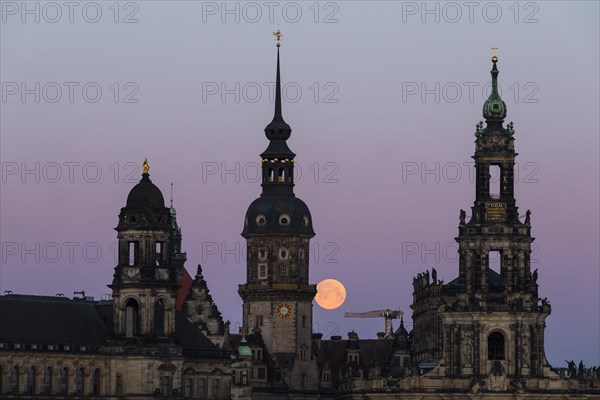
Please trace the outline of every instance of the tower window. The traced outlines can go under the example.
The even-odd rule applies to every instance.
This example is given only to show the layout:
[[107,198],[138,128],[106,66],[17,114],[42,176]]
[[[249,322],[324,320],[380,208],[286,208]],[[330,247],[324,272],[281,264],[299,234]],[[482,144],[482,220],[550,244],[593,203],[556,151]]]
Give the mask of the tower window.
[[165,308],[163,300],[159,300],[155,303],[154,316],[154,332],[156,337],[163,337],[164,335],[165,312]]
[[155,251],[156,265],[159,266],[163,260],[163,243],[161,242],[156,242],[155,245]]
[[489,168],[489,193],[490,197],[495,199],[499,199],[501,191],[500,188],[500,167],[497,165],[491,165]]
[[262,263],[258,264],[258,278],[261,279],[266,279],[267,277],[267,264],[265,263]]
[[138,249],[139,247],[138,242],[132,241],[130,241],[128,245],[128,252],[129,256],[128,260],[128,265],[132,266],[137,264],[138,262]]
[[286,214],[282,214],[279,218],[279,221],[280,225],[285,226],[289,226],[291,222],[290,216]]
[[499,332],[494,332],[489,335],[488,340],[488,360],[504,360],[504,351],[505,343],[504,336]]
[[129,299],[126,304],[125,311],[125,337],[131,337],[136,336],[139,332],[139,325],[140,327],[139,318],[139,306],[137,302],[133,299]]
[[501,274],[501,263],[502,253],[499,251],[490,251],[488,254],[488,265],[489,269],[495,271],[496,273]]
[[267,253],[265,249],[259,249],[258,254],[259,261],[260,260],[266,260],[267,256]]
[[256,318],[256,326],[258,327],[263,326],[263,316],[261,315],[257,315]]
[[288,258],[288,252],[286,248],[282,247],[279,251],[279,257],[284,260]]
[[268,173],[268,180],[269,182],[273,182],[274,180],[274,172],[272,168],[269,168]]
[[280,182],[284,182],[285,180],[285,170],[282,168],[280,168],[278,172],[278,181]]
[[303,315],[302,318],[302,328],[306,328],[306,323],[307,319],[306,315]]
[[260,214],[256,217],[256,222],[258,226],[264,226],[266,223],[266,217],[264,215]]

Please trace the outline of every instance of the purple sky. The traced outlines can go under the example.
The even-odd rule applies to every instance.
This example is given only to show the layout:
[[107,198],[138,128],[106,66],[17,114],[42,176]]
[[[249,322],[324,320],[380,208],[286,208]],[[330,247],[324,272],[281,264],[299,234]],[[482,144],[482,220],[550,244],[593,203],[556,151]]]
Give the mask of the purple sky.
[[[117,216],[131,187],[138,181],[144,156],[149,158],[151,178],[169,199],[169,182],[175,183],[175,201],[191,275],[200,262],[216,303],[235,329],[241,322],[241,303],[236,286],[245,280],[245,255],[241,233],[246,207],[261,193],[255,170],[267,142],[263,130],[274,114],[268,90],[275,77],[275,42],[271,34],[279,24],[284,35],[281,51],[282,78],[287,87],[284,117],[293,129],[290,144],[302,173],[295,191],[310,207],[317,235],[313,240],[311,282],[333,277],[345,285],[348,297],[343,307],[330,312],[315,306],[315,331],[344,335],[353,328],[364,339],[383,329],[383,319],[343,319],[343,312],[398,308],[410,315],[412,276],[433,266],[447,283],[458,274],[455,242],[460,208],[468,210],[474,199],[474,183],[470,177],[475,124],[482,119],[483,87],[490,82],[491,46],[498,45],[500,87],[508,108],[507,121],[514,121],[518,166],[517,201],[521,214],[531,208],[532,234],[536,238],[532,266],[539,269],[540,294],[553,304],[546,331],[547,357],[555,366],[571,359],[600,364],[599,185],[599,3],[579,2],[478,3],[472,11],[434,2],[426,3],[430,14],[425,13],[420,2],[331,2],[315,7],[313,2],[275,3],[272,23],[267,8],[228,2],[232,14],[225,13],[220,2],[133,1],[116,15],[111,2],[97,2],[102,14],[94,24],[97,9],[82,2],[73,12],[71,23],[67,7],[58,12],[39,3],[39,23],[16,2],[2,1],[0,72],[2,84],[0,157],[2,162],[0,291],[51,295],[82,290],[97,297],[106,293],[113,274]],[[103,94],[93,103],[98,87]]]

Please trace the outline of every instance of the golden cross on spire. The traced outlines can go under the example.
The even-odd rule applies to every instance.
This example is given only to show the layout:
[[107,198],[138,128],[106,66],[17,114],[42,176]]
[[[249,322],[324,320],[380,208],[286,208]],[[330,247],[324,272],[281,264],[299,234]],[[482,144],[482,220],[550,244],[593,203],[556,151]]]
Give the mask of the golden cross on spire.
[[282,35],[279,28],[278,29],[276,32],[273,32],[273,35],[276,36],[277,43],[277,47],[280,47],[280,42]]
[[497,57],[496,52],[498,49],[495,44],[492,48],[493,52],[492,62],[493,60],[493,62],[497,62],[498,58]]

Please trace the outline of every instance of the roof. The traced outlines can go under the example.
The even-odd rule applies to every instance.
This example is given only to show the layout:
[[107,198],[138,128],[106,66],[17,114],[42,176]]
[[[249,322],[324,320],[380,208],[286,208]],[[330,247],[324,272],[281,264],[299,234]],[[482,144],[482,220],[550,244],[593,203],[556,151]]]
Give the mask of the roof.
[[[0,342],[4,343],[73,345],[96,346],[104,344],[111,334],[113,324],[112,301],[93,301],[47,296],[19,295],[10,295],[0,296]],[[222,357],[226,354],[208,339],[195,325],[186,318],[183,312],[176,311],[176,336],[177,344],[197,356],[209,356]]]
[[0,296],[0,342],[17,343],[100,345],[109,336],[107,326],[97,308],[97,302],[59,297],[46,296],[12,295]]
[[144,173],[139,183],[132,188],[127,198],[127,208],[152,208],[161,209],[165,208],[164,203],[164,198],[159,188],[155,185],[152,182],[149,178],[149,174]]
[[192,285],[193,279],[185,268],[183,266],[183,273],[182,277],[177,280],[177,284],[180,286],[177,292],[176,307],[176,311],[181,311],[184,303]]
[[[331,377],[334,387],[338,385],[340,372],[346,360],[346,350],[349,346],[349,340],[322,340],[320,346],[316,349],[317,363],[322,370],[327,362],[331,373]],[[360,366],[366,370],[375,362],[383,368],[387,365],[389,356],[393,352],[394,340],[386,339],[358,339],[358,345]]]
[[204,335],[195,325],[186,318],[183,312],[177,310],[176,315],[176,336],[178,344],[183,347],[184,351],[188,350],[192,351],[195,355],[223,356],[224,352]]

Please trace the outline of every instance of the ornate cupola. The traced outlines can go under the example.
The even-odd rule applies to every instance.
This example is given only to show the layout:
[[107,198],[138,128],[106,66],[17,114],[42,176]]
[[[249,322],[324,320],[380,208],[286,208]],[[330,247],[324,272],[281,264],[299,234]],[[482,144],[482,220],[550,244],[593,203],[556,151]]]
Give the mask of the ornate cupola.
[[507,114],[507,108],[498,91],[498,76],[499,72],[497,68],[498,57],[494,54],[492,58],[493,66],[491,71],[492,81],[492,91],[489,97],[485,102],[483,106],[483,117],[485,118],[488,125],[497,123],[501,124],[506,116]]
[[118,226],[116,228],[118,240],[118,261],[110,287],[113,292],[113,309],[115,336],[136,337],[142,336],[158,338],[170,336],[174,332],[176,299],[178,270],[184,265],[178,258],[176,263],[173,258],[180,257],[180,249],[172,248],[179,243],[175,235],[177,228],[174,218],[174,209],[166,207],[161,190],[150,181],[148,161],[144,160],[142,178],[138,184],[133,187],[127,198],[126,206],[121,209]]
[[313,230],[310,212],[306,204],[294,194],[294,161],[296,154],[289,149],[287,142],[291,134],[291,128],[284,119],[282,113],[280,66],[279,45],[277,51],[277,61],[275,107],[274,119],[265,127],[265,134],[269,142],[267,149],[261,154],[262,174],[262,195],[251,203],[247,211],[242,236],[246,238],[250,235],[257,234],[271,234],[275,233],[296,234],[312,238],[315,234]]

